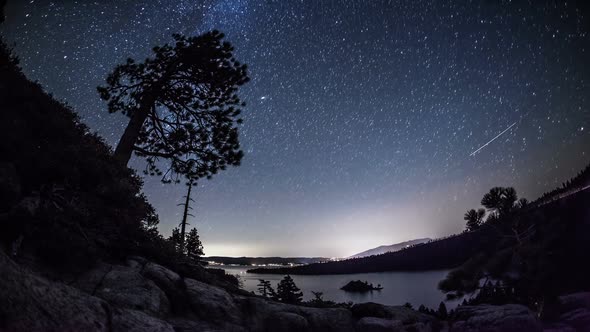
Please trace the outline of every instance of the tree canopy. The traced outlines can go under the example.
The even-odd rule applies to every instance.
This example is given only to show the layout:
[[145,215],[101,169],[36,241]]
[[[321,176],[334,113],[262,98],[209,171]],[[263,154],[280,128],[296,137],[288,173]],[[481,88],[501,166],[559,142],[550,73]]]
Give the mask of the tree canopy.
[[192,228],[184,238],[180,230],[176,226],[172,231],[172,233],[168,240],[173,246],[176,251],[181,254],[191,259],[198,259],[204,255],[202,242],[201,242],[196,228]]
[[115,151],[115,158],[126,166],[133,152],[147,159],[146,174],[162,176],[164,182],[179,182],[182,176],[192,182],[204,177],[209,177],[230,165],[238,165],[244,153],[240,150],[237,125],[242,121],[239,117],[244,104],[237,95],[238,88],[248,81],[247,66],[237,61],[232,54],[234,49],[230,43],[222,41],[224,35],[216,30],[194,37],[185,37],[177,34],[173,35],[175,43],[153,48],[153,56],[140,63],[130,58],[123,64],[119,65],[108,75],[105,86],[98,87],[100,97],[108,102],[108,112],[113,113],[120,112],[130,117],[130,121]]
[[290,303],[292,304],[301,303],[303,294],[300,290],[296,285],[293,279],[288,275],[281,280],[277,286],[277,290],[276,294],[278,298],[281,302]]
[[472,209],[466,212],[464,216],[464,220],[466,220],[466,226],[468,231],[472,231],[477,229],[484,223],[485,210],[481,208],[477,210],[473,209]]
[[481,204],[494,214],[499,217],[504,216],[512,211],[518,199],[517,193],[514,188],[510,187],[494,187],[487,193],[486,193],[482,199]]
[[258,290],[258,291],[263,297],[267,297],[276,298],[276,293],[272,287],[270,281],[259,279]]
[[201,242],[196,228],[192,228],[187,235],[186,240],[185,248],[187,256],[193,259],[197,259],[204,255],[203,246]]

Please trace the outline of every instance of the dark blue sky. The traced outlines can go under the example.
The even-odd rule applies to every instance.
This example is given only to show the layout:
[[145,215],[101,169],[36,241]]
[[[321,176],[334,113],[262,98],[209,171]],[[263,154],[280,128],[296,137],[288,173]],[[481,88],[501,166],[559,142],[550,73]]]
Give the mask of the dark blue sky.
[[[246,154],[242,166],[228,170],[199,185],[192,224],[198,228],[208,255],[234,255],[345,256],[376,246],[422,237],[440,237],[463,230],[463,211],[477,206],[481,197],[492,185],[512,186],[529,199],[557,186],[590,162],[590,80],[588,12],[579,1],[289,1],[249,0],[173,1],[8,1],[6,24],[0,29],[8,42],[14,43],[26,74],[76,110],[85,122],[114,146],[127,123],[125,116],[108,114],[95,89],[114,66],[129,56],[140,60],[148,56],[152,46],[169,41],[172,33],[196,34],[214,28],[223,31],[236,48],[237,59],[249,65],[252,80],[240,92],[247,104],[240,138]],[[164,185],[157,178],[146,179],[145,191],[160,214],[162,232],[167,235],[180,221],[180,204],[185,188],[181,185]],[[131,165],[140,170],[145,164],[137,158]]]

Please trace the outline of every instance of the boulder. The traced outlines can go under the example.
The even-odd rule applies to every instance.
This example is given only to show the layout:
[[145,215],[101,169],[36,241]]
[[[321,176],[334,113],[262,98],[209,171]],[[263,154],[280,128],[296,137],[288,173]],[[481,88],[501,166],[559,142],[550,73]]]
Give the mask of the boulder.
[[572,311],[567,312],[561,315],[559,321],[567,326],[572,327],[575,331],[582,332],[590,332],[590,311],[584,308],[580,308]]
[[562,296],[559,297],[560,307],[561,311],[567,311],[582,308],[590,310],[590,292],[583,292],[579,293],[575,293]]
[[[300,331],[320,331],[324,332],[337,331],[354,331],[354,321],[349,310],[341,308],[315,308],[281,303],[259,297],[245,296],[236,296],[236,302],[241,309],[244,315],[244,324],[250,331],[268,331],[273,329],[272,317],[278,314],[282,315],[286,313],[294,314],[303,318],[307,321],[308,328]],[[295,320],[302,321],[294,316],[288,315]]]
[[269,315],[266,320],[265,325],[268,332],[280,331],[289,332],[298,332],[305,331],[309,330],[309,324],[307,320],[303,317],[297,314],[289,312],[277,312]]
[[113,331],[143,332],[175,332],[174,328],[166,322],[148,315],[140,311],[125,309],[118,309],[113,309],[111,321]]
[[241,311],[244,315],[244,325],[248,327],[252,331],[266,331],[267,318],[273,314],[279,312],[293,312],[289,305],[286,305],[278,302],[272,301],[258,297],[250,296],[236,296],[235,300]]
[[98,263],[90,269],[82,274],[75,279],[70,285],[75,287],[81,290],[90,295],[95,295],[98,289],[106,275],[113,269],[113,265],[109,264],[102,263]]
[[194,331],[203,332],[246,332],[247,330],[242,327],[234,325],[229,325],[221,326],[212,324],[208,322],[196,319],[193,317],[188,318],[186,317],[175,317],[168,320],[168,321],[173,327],[175,332],[196,332]]
[[390,306],[369,302],[367,303],[354,304],[351,309],[353,316],[359,319],[366,317],[382,318],[392,320],[396,320],[400,321],[404,324],[425,323],[429,323],[435,321],[435,318],[404,306]]
[[157,316],[164,316],[169,313],[170,309],[169,302],[164,292],[152,281],[143,277],[140,273],[128,267],[120,266],[113,266],[113,269],[105,275],[96,292],[95,295],[104,299],[114,305],[130,309],[139,310]]
[[99,264],[78,278],[72,285],[82,290],[91,295],[97,296],[116,306],[124,308],[143,311],[149,314],[162,317],[169,313],[170,309],[170,305],[165,293],[152,281],[141,275],[138,270],[131,267],[106,264]]
[[451,332],[473,332],[477,331],[486,332],[520,332],[525,331],[529,332],[542,331],[542,325],[535,315],[525,306],[515,304],[497,305],[461,306],[457,308],[450,329]]
[[75,288],[59,283],[54,283],[35,275],[30,271],[16,264],[0,250],[0,330],[13,332],[22,331],[110,331],[110,324],[109,307],[104,301],[86,294]]
[[185,279],[186,291],[190,305],[194,313],[203,320],[221,323],[226,323],[238,325],[242,325],[243,319],[239,309],[234,301],[233,297],[224,289],[216,287],[191,279]]
[[[435,323],[422,323],[417,323],[405,325],[404,325],[402,329],[398,330],[398,331],[403,332],[427,332],[444,331],[441,326],[435,325]],[[437,326],[436,328],[433,326]]]
[[175,314],[182,314],[190,310],[190,302],[185,290],[186,288],[183,278],[173,271],[163,266],[149,262],[148,261],[147,263],[143,264],[140,273],[146,278],[154,282],[166,295],[170,303],[171,309]]
[[556,324],[550,324],[546,326],[545,327],[544,325],[543,332],[578,332],[573,328],[567,325],[558,323],[554,323]]
[[371,317],[376,318],[382,318],[389,319],[393,318],[393,315],[389,309],[389,308],[383,305],[371,302],[366,303],[354,304],[351,309],[353,316],[357,318]]
[[547,329],[554,330],[566,330],[568,329],[576,331],[590,331],[590,292],[584,292],[580,293],[575,293],[562,296],[559,297],[558,305],[555,310],[559,316],[557,317],[552,317],[552,324],[545,328]]
[[176,273],[171,270],[160,265],[154,263],[148,262],[144,266],[141,272],[143,276],[153,281],[157,284],[165,288],[173,288],[177,286],[182,283],[182,278]]
[[356,324],[356,330],[366,332],[383,332],[400,331],[402,328],[402,322],[398,320],[393,320],[381,318],[371,317],[364,317],[359,320]]
[[131,268],[140,272],[142,272],[143,269],[148,262],[145,258],[137,256],[130,256],[126,261],[126,265]]
[[296,306],[292,306],[296,308],[295,312],[306,318],[309,323],[310,331],[341,332],[354,331],[354,321],[351,313],[349,310],[342,308],[315,308]]

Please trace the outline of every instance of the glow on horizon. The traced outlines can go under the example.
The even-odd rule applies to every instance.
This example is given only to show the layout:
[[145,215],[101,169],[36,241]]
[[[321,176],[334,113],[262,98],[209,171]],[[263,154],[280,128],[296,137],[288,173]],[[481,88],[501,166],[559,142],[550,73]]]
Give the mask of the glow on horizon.
[[[460,231],[463,221],[460,214],[458,213],[456,230],[442,231],[436,225],[432,225],[432,220],[436,220],[438,212],[429,210],[420,209],[420,205],[435,204],[434,200],[438,193],[438,189],[423,197],[409,197],[402,199],[397,203],[390,203],[381,205],[367,204],[361,208],[354,208],[334,214],[322,216],[297,224],[302,227],[294,230],[292,234],[277,234],[261,243],[247,238],[237,239],[233,242],[223,241],[206,241],[207,237],[203,239],[206,256],[253,257],[329,257],[345,258],[363,251],[384,245],[389,245],[419,238],[435,238],[452,234]],[[451,202],[439,201],[442,206],[455,209],[451,206]],[[293,242],[294,238],[300,239],[304,238],[306,242]],[[456,204],[458,212],[463,210],[462,204]]]

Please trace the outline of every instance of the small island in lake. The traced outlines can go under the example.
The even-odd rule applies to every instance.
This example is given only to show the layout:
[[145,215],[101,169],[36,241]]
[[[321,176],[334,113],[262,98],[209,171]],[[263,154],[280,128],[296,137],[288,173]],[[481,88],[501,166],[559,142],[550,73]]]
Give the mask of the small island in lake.
[[376,287],[371,283],[370,285],[367,281],[355,280],[356,281],[351,281],[340,289],[349,292],[367,292],[375,290],[382,290],[383,288],[379,283]]

